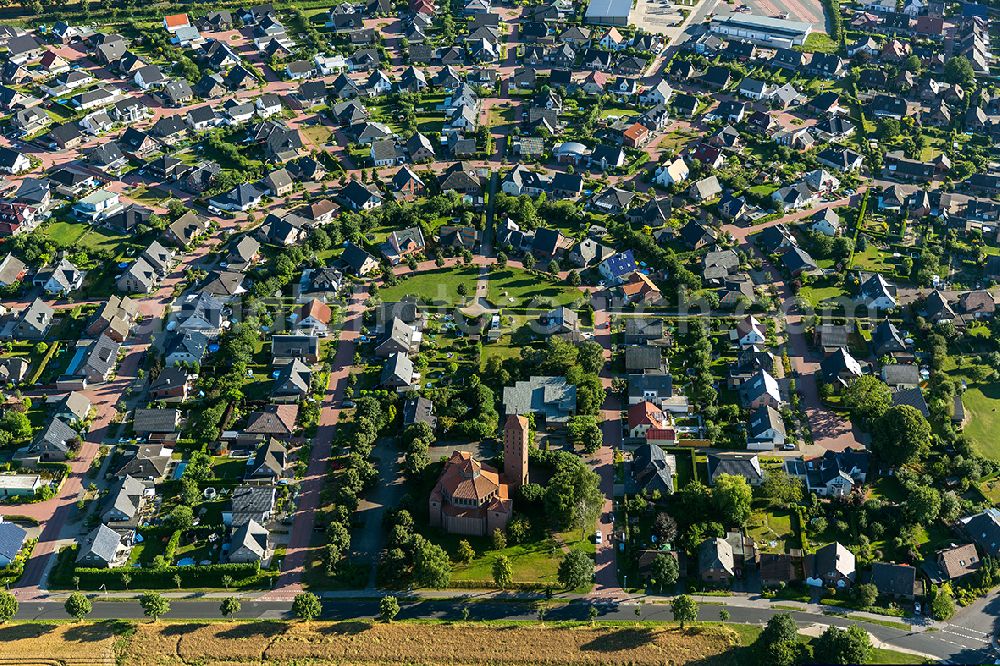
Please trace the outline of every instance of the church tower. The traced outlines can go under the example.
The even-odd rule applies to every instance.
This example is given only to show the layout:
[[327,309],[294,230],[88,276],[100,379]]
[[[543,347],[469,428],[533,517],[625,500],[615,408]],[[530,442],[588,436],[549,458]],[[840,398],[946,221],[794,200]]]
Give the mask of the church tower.
[[504,457],[504,473],[507,483],[512,487],[520,487],[528,482],[528,461],[530,442],[529,420],[523,415],[512,414],[507,417],[503,433]]

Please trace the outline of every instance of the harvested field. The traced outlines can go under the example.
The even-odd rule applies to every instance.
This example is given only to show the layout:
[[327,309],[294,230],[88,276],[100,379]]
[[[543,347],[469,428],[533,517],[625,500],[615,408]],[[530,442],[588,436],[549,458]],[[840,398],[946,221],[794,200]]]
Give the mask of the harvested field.
[[183,624],[179,623],[140,624],[130,641],[124,663],[130,666],[171,666],[183,663],[214,664],[268,663],[273,664],[300,663],[312,660],[338,664],[441,664],[460,665],[499,664],[621,664],[644,665],[684,664],[722,655],[740,644],[739,635],[721,627],[706,627],[684,632],[672,627],[630,626],[563,626],[466,624],[402,623],[389,625],[358,622],[295,624],[262,621],[246,623]]
[[20,623],[0,626],[0,663],[37,664],[67,663],[76,666],[105,665],[111,666],[115,665],[114,646],[116,638],[115,621],[94,623],[70,624]]

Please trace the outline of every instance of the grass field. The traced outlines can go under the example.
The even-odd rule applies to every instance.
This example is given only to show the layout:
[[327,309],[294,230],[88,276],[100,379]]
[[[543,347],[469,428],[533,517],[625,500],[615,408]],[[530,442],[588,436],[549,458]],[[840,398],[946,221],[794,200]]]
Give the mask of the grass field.
[[854,257],[853,268],[871,272],[880,272],[886,274],[891,274],[895,273],[897,260],[892,256],[890,252],[884,251],[870,243],[864,252],[855,252]]
[[94,251],[109,250],[116,252],[128,240],[127,236],[113,234],[101,229],[95,228],[83,223],[58,221],[46,225],[39,231],[42,235],[51,239],[61,247],[73,250],[81,250]]
[[552,306],[571,304],[581,297],[581,291],[565,284],[559,284],[539,274],[516,268],[510,267],[494,271],[489,276],[487,299],[499,308],[514,307],[520,308],[531,307],[543,308]]
[[814,307],[826,300],[836,298],[843,295],[843,290],[837,286],[816,287],[810,286],[803,286],[798,295]]
[[[453,581],[484,581],[492,586],[492,566],[496,556],[505,555],[511,560],[514,581],[553,586],[558,589],[557,570],[563,553],[562,546],[592,554],[596,548],[589,538],[582,537],[578,532],[560,534],[528,543],[509,546],[501,551],[487,549],[486,540],[473,540],[473,546],[477,551],[477,557],[468,564],[458,564],[454,566]],[[445,546],[453,546],[457,551],[457,538],[454,543]]]
[[808,34],[802,47],[803,52],[835,53],[839,50],[839,46],[835,40],[825,33],[815,32]]
[[1000,405],[1000,382],[991,384],[970,386],[963,394],[963,403],[965,408],[967,419],[963,432],[969,437],[973,444],[973,448],[981,455],[996,460],[1000,460],[1000,439],[996,435],[1000,427],[1000,413],[998,409]]
[[748,535],[754,539],[762,553],[785,553],[790,548],[800,548],[801,544],[793,528],[791,512],[787,510],[775,510],[773,511],[755,511],[748,525]]
[[449,305],[463,304],[467,298],[458,295],[458,285],[464,283],[470,296],[474,296],[479,270],[477,266],[457,266],[427,271],[400,279],[397,285],[380,289],[379,294],[384,302],[400,301],[403,297],[412,295],[436,304]]

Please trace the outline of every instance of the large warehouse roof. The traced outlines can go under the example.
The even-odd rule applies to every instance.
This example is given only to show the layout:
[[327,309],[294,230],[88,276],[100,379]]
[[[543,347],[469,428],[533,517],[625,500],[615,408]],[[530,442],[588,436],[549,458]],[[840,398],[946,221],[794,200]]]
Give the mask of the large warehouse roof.
[[632,0],[591,0],[586,11],[586,18],[591,19],[603,17],[622,17],[627,19],[630,13],[632,5]]
[[795,36],[808,34],[812,27],[809,23],[756,15],[733,14],[724,16],[718,16],[713,19],[713,23],[721,25],[729,25],[744,28],[769,32],[773,34]]

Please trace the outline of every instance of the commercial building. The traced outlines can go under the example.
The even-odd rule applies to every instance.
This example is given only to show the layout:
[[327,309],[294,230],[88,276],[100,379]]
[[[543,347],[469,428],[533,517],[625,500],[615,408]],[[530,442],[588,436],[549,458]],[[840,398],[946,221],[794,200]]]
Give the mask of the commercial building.
[[631,0],[591,0],[585,14],[585,22],[589,24],[627,27],[632,4]]
[[789,48],[803,44],[807,36],[812,30],[812,26],[808,23],[755,15],[734,14],[716,17],[711,21],[710,30],[715,33],[732,39],[745,40],[766,46],[778,48]]

